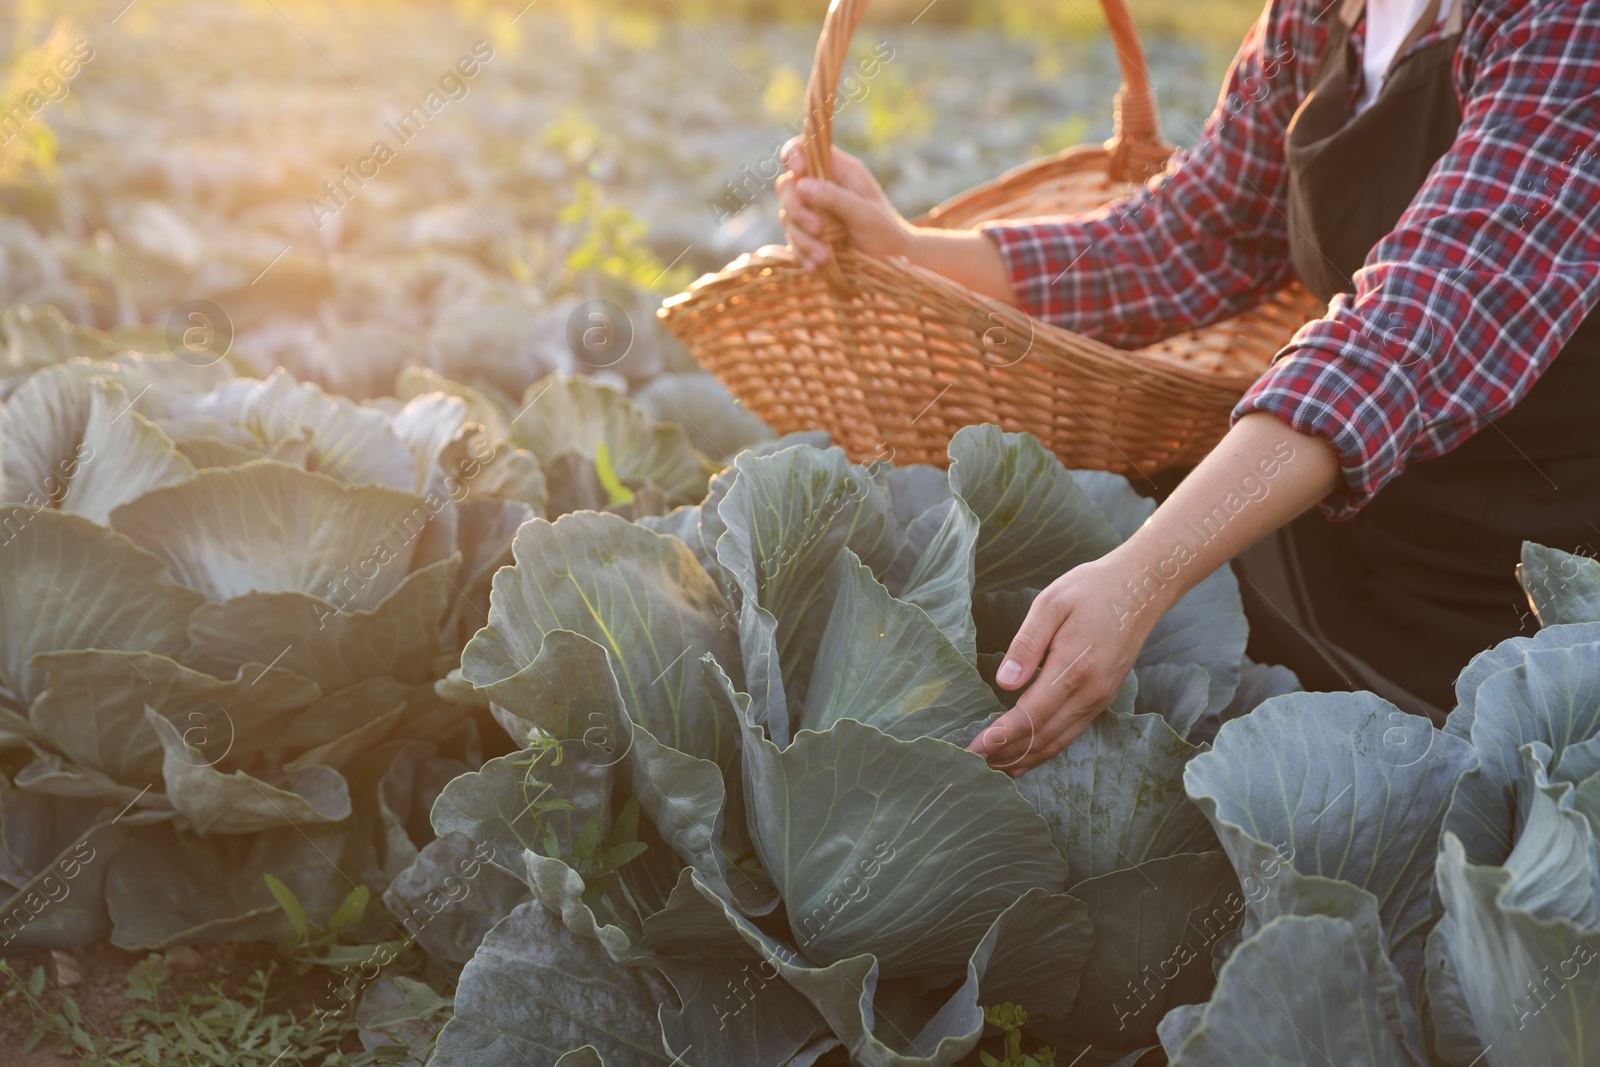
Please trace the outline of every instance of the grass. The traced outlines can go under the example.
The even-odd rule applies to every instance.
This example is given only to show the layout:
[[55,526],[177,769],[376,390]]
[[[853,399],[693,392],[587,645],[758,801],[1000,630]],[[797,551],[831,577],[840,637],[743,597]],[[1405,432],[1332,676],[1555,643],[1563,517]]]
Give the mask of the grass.
[[[326,920],[313,920],[289,888],[269,874],[267,884],[293,929],[273,952],[241,945],[214,955],[210,964],[193,948],[178,978],[172,954],[150,954],[125,972],[125,989],[118,994],[112,961],[57,953],[79,973],[74,986],[82,1003],[51,980],[43,963],[23,975],[8,961],[0,960],[0,1016],[12,1022],[0,1044],[20,1044],[23,1055],[52,1048],[61,1056],[76,1057],[82,1067],[367,1067],[415,1062],[409,1050],[399,1045],[364,1051],[353,1009],[372,982],[362,968],[400,961],[390,976],[402,1002],[369,1018],[366,1026],[395,1040],[406,1024],[443,1023],[452,1003],[424,983],[397,973],[419,970],[423,959],[408,940],[369,944],[345,943],[371,903],[368,889],[358,886]],[[337,1004],[318,1011],[314,1005],[336,991]],[[18,1022],[33,1029],[23,1037]]]
[[[18,1046],[0,1049],[9,1055],[26,1057],[52,1053],[87,1067],[374,1067],[413,1062],[410,1051],[398,1045],[363,1051],[353,1010],[315,1012],[306,998],[311,981],[280,977],[275,962],[252,968],[248,978],[224,972],[221,979],[174,981],[171,956],[153,953],[127,972],[120,1013],[90,989],[91,1009],[48,981],[45,965],[35,966],[24,976],[7,961],[0,961],[0,1012],[33,1028]],[[445,1002],[430,991],[422,1010],[390,1012],[401,1022],[437,1015]],[[413,1000],[409,987],[427,988],[412,981],[406,984],[407,1001]],[[299,1009],[285,1007],[286,1002],[302,1003]]]
[[25,979],[7,963],[0,963],[0,976],[8,984],[0,1003],[12,1011],[18,1006],[32,1017],[33,1031],[21,1051],[26,1052],[52,1041],[61,1055],[78,1057],[82,1067],[169,1067],[173,1065],[229,1064],[250,1067],[351,1063],[339,1050],[354,1037],[355,1024],[347,1018],[326,1029],[314,1030],[293,1013],[269,1011],[267,1004],[273,969],[258,970],[230,994],[219,983],[198,991],[178,990],[170,983],[166,956],[153,955],[129,975],[124,996],[128,1006],[113,1034],[88,1019],[75,1000],[64,994],[56,1005],[47,1002],[45,968],[37,965]]

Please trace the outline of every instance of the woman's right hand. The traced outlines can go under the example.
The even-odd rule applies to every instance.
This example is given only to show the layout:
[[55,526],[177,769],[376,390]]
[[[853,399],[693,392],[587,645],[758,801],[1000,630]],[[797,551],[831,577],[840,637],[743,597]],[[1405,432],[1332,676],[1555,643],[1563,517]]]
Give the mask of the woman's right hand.
[[837,217],[844,224],[851,247],[874,257],[901,256],[987,297],[1016,307],[1017,299],[1006,267],[994,242],[978,231],[915,227],[899,214],[862,162],[835,147],[832,151],[833,182],[807,174],[799,137],[787,142],[781,155],[789,170],[775,181],[781,219],[797,261],[804,270],[814,271],[828,260],[832,252],[822,237],[824,211]]
[[828,260],[831,251],[822,237],[824,212],[835,216],[845,225],[851,246],[873,256],[912,255],[915,251],[915,230],[893,207],[883,190],[862,162],[836,147],[832,148],[833,182],[807,174],[800,138],[792,138],[783,149],[782,158],[789,172],[778,176],[775,186],[780,205],[780,218],[799,263],[808,271],[816,269]]

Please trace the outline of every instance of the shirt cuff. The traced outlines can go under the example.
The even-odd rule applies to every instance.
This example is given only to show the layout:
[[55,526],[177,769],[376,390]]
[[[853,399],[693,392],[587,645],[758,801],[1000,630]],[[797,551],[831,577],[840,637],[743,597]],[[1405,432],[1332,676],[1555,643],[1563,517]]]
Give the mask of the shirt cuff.
[[1401,472],[1420,425],[1415,392],[1408,378],[1377,357],[1351,357],[1299,340],[1283,350],[1265,374],[1247,391],[1232,411],[1232,423],[1252,411],[1268,412],[1298,432],[1327,439],[1337,452],[1345,484],[1316,505],[1318,511],[1334,521],[1348,520],[1366,506],[1380,489]]

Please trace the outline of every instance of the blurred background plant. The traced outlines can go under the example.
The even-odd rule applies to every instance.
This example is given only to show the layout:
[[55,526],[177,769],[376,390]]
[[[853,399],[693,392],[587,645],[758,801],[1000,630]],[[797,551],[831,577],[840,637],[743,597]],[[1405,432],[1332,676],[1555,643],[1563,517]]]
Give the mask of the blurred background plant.
[[31,172],[48,172],[55,163],[57,142],[45,110],[66,100],[70,92],[70,77],[63,77],[62,70],[75,70],[74,44],[83,39],[68,19],[48,16],[40,0],[17,5],[3,75],[0,79],[0,184],[9,185]]
[[[53,304],[72,323],[105,331],[163,328],[176,308],[198,298],[220,307],[232,329],[231,366],[263,376],[282,364],[299,378],[359,399],[391,393],[398,372],[416,364],[507,397],[554,370],[605,371],[612,383],[637,390],[661,373],[695,370],[653,319],[658,300],[743,252],[782,239],[771,189],[779,146],[796,131],[823,0],[538,0],[367,0],[334,8],[301,0],[139,0],[117,10],[90,0],[0,1],[0,138],[0,235],[0,305]],[[1036,155],[1109,135],[1117,65],[1094,1],[882,0],[856,41],[835,136],[866,159],[905,212],[915,213]],[[1171,140],[1191,141],[1216,94],[1217,77],[1253,14],[1250,0],[1218,0],[1199,11],[1171,0],[1136,0]],[[564,343],[581,302],[606,299],[626,315],[627,350],[597,359]],[[69,80],[51,73],[76,50],[93,49]],[[396,122],[426,104],[422,128],[402,137]],[[451,73],[475,53],[473,76]]]
[[[899,26],[915,20],[933,25],[997,28],[1019,37],[1087,37],[1105,25],[1097,0],[901,0],[874,0],[865,18],[874,23]],[[549,0],[548,6],[564,11],[583,11],[594,17],[643,19],[682,16],[698,20],[736,18],[751,21],[786,21],[813,24],[827,5],[821,0]],[[1248,0],[1133,0],[1132,7],[1142,26],[1152,34],[1188,36],[1217,43],[1236,44],[1262,6]],[[457,0],[458,6],[470,11],[484,10],[485,0]]]

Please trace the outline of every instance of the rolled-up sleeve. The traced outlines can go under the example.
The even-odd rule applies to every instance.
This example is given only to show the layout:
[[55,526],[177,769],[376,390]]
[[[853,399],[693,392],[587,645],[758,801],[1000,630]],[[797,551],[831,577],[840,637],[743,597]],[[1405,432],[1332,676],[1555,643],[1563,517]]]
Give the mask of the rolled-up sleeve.
[[1348,518],[1410,463],[1447,453],[1517,405],[1600,297],[1600,3],[1486,2],[1473,11],[1458,49],[1458,80],[1464,88],[1463,121],[1453,142],[1394,229],[1375,246],[1355,278],[1355,293],[1334,298],[1326,316],[1305,326],[1237,405],[1233,416],[1268,411],[1296,430],[1328,439],[1339,452],[1346,487],[1319,507],[1333,518]]
[[1000,251],[1021,308],[1037,318],[1121,347],[1136,347],[1238,314],[1290,281],[1286,220],[1280,205],[1288,182],[1283,147],[1284,130],[1309,82],[1326,26],[1309,16],[1305,0],[1275,0],[1264,11],[1234,58],[1217,104],[1193,148],[1176,154],[1166,170],[1133,195],[1086,215],[991,224],[982,228]]

